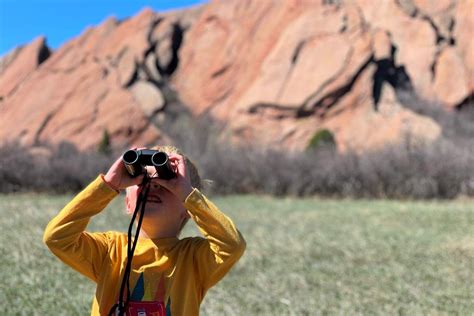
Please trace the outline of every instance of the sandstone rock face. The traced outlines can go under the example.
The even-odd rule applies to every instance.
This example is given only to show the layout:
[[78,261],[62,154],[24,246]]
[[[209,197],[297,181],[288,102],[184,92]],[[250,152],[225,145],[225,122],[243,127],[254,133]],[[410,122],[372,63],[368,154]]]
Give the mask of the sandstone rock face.
[[441,127],[432,119],[413,112],[408,104],[402,104],[396,97],[395,89],[408,88],[422,98],[442,103],[454,110],[474,95],[474,2],[469,0],[383,0],[374,5],[373,0],[333,1],[296,1],[220,0],[199,7],[165,13],[156,13],[144,8],[138,15],[120,22],[111,17],[95,28],[89,28],[53,53],[46,47],[44,37],[0,59],[0,142],[17,139],[26,144],[35,145],[45,141],[56,143],[71,141],[81,149],[95,149],[106,129],[114,145],[143,145],[170,141],[165,128],[178,116],[185,112],[200,115],[207,114],[225,123],[234,140],[243,142],[250,141],[297,150],[304,149],[313,135],[322,128],[328,128],[334,132],[341,151],[349,148],[363,150],[398,141],[407,136],[433,141],[441,135]]
[[[0,78],[0,91],[3,98],[0,109],[0,141],[4,142],[16,139],[29,146],[44,142],[59,143],[63,141],[72,142],[81,149],[96,149],[105,129],[111,135],[112,145],[123,146],[152,144],[160,142],[170,142],[169,138],[150,122],[151,117],[164,110],[166,102],[157,84],[160,74],[156,67],[150,72],[145,72],[142,79],[138,82],[138,73],[143,71],[151,61],[159,58],[151,48],[158,44],[151,39],[150,33],[163,21],[171,20],[179,26],[179,17],[187,12],[157,14],[146,8],[136,16],[122,22],[111,17],[95,28],[90,28],[61,47],[42,63],[38,63],[44,44],[44,39],[39,39],[15,53],[15,57],[3,62],[2,71]],[[191,17],[186,17],[187,26]]]
[[142,110],[147,117],[151,117],[152,116],[159,111],[161,111],[165,105],[165,101],[163,96],[159,89],[157,89],[153,84],[143,81],[139,81],[132,86],[131,90],[136,102],[140,105]]
[[0,96],[6,97],[14,93],[15,91],[28,76],[35,71],[38,66],[46,59],[49,57],[49,49],[46,45],[46,41],[44,37],[39,37],[30,44],[15,50],[10,54],[6,56],[2,60],[2,65],[0,68]]
[[452,47],[447,47],[442,50],[438,57],[435,78],[434,86],[436,94],[440,100],[444,101],[448,106],[455,106],[461,103],[469,93],[469,78],[466,72],[467,72],[462,60],[455,49]]
[[[415,114],[397,101],[387,102],[385,96],[390,88],[412,87],[421,98],[442,102],[454,108],[474,91],[464,84],[472,71],[461,64],[453,26],[453,20],[460,1],[412,1],[384,0],[376,4],[368,0],[350,1],[292,1],[278,2],[264,1],[212,2],[204,11],[189,33],[181,52],[181,63],[173,82],[185,103],[193,105],[195,113],[210,113],[227,122],[235,137],[251,140],[259,139],[269,144],[301,149],[305,147],[313,134],[321,128],[328,127],[334,131],[341,148],[352,147],[368,148],[390,140],[396,141],[403,133],[433,139],[440,135],[440,128],[432,119]],[[383,116],[380,112],[387,107],[397,108],[393,117]],[[357,122],[364,122],[366,133],[353,132]],[[387,132],[372,134],[377,125],[382,125]],[[472,33],[473,27],[466,27],[463,33]],[[459,80],[453,81],[453,75],[460,76]],[[367,119],[370,115],[377,119]]]
[[391,42],[390,33],[386,31],[380,30],[376,30],[374,33],[373,38],[373,42],[374,58],[377,62],[378,61],[386,59],[390,59],[392,54],[392,44]]
[[[373,111],[373,108],[368,104],[359,100],[363,100],[364,95],[352,96],[349,95],[341,102],[354,103],[360,102],[358,105],[336,117],[330,118],[326,123],[326,127],[335,132],[343,147],[342,150],[349,149],[356,151],[361,151],[368,150],[384,146],[388,143],[395,143],[403,139],[409,138],[412,141],[433,141],[441,135],[441,129],[438,124],[430,118],[419,115],[400,105],[396,98],[394,90],[390,85],[384,85],[382,89],[382,94],[377,111]],[[356,85],[363,85],[354,87],[355,91],[359,91],[364,94],[362,86],[370,82],[370,76],[364,75]]]
[[466,81],[468,82],[468,90],[472,96],[474,89],[474,21],[473,15],[474,13],[474,1],[460,1],[456,6],[454,15],[455,17],[454,32],[456,40],[456,46],[458,54],[461,56],[467,77]]

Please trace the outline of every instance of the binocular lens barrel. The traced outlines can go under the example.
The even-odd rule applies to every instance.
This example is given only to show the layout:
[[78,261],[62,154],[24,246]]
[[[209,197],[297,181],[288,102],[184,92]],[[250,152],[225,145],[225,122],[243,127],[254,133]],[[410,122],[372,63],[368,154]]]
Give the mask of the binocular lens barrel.
[[163,152],[158,152],[152,155],[151,161],[157,172],[160,178],[165,179],[171,179],[175,177],[175,173],[173,171],[167,154]]
[[123,160],[125,164],[132,164],[137,162],[139,157],[137,151],[133,150],[129,150],[123,154]]
[[168,161],[168,157],[166,153],[162,152],[158,152],[152,155],[151,161],[154,166],[160,166],[165,165]]
[[168,180],[176,176],[171,166],[168,156],[165,152],[162,152],[154,150],[129,150],[124,153],[122,157],[123,162],[126,168],[128,173],[133,177],[138,176],[146,172],[145,166],[154,166],[158,174],[159,178]]
[[134,150],[128,150],[123,154],[122,159],[124,163],[125,167],[127,171],[132,177],[136,177],[145,172],[145,168],[144,167],[139,161],[139,156],[140,158],[139,152],[138,152]]

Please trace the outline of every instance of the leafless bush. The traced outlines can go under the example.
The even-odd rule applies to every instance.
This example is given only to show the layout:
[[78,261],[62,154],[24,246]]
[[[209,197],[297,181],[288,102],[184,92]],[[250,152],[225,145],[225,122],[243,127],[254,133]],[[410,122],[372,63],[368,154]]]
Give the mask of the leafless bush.
[[[299,152],[289,152],[273,149],[263,149],[257,144],[253,145],[237,146],[216,135],[221,129],[214,129],[208,119],[204,123],[194,122],[194,128],[187,124],[184,133],[179,137],[181,128],[176,134],[181,141],[178,145],[196,161],[204,177],[214,181],[211,191],[220,194],[243,193],[256,193],[303,196],[313,195],[350,197],[403,198],[423,199],[434,198],[452,198],[461,194],[474,196],[474,140],[468,137],[460,137],[461,133],[454,137],[444,137],[435,142],[429,143],[417,142],[407,136],[400,144],[390,145],[378,150],[361,154],[350,152],[339,154],[331,148],[319,148],[313,151]],[[447,113],[444,118],[459,120],[455,115]],[[468,130],[464,129],[461,135],[468,135]],[[464,126],[469,125],[463,120]]]
[[[214,181],[208,191],[218,194],[239,194],[252,193],[278,195],[308,196],[315,195],[332,197],[421,199],[442,198],[453,198],[460,195],[474,196],[474,138],[464,117],[462,121],[463,127],[455,133],[430,143],[419,142],[407,137],[400,144],[390,145],[372,152],[360,153],[351,152],[339,153],[332,147],[322,147],[303,152],[289,152],[275,149],[263,148],[257,144],[234,145],[221,133],[225,130],[208,119],[200,120],[178,120],[168,132],[175,142],[197,165],[203,178]],[[80,153],[70,144],[65,143],[57,147],[46,146],[48,154],[39,155],[13,142],[0,149],[0,192],[36,191],[61,193],[66,192],[76,192],[84,187],[101,172],[105,172],[121,152],[117,150],[109,156],[93,153]],[[461,120],[450,113],[444,119]]]
[[461,193],[466,193],[461,190],[462,185],[474,176],[474,144],[471,144],[471,149],[458,147],[447,141],[441,140],[434,143],[426,144],[421,143],[417,144],[406,143],[394,146],[388,146],[380,150],[363,155],[364,163],[359,170],[353,169],[360,180],[360,192],[354,192],[356,196],[403,198],[452,198]]
[[76,192],[84,187],[101,172],[105,172],[110,165],[112,158],[96,153],[81,153],[71,144],[63,143],[58,146],[44,145],[31,150],[31,148],[22,146],[14,142],[6,145],[0,148],[0,192],[4,193],[33,191],[38,192],[49,192],[53,193]]

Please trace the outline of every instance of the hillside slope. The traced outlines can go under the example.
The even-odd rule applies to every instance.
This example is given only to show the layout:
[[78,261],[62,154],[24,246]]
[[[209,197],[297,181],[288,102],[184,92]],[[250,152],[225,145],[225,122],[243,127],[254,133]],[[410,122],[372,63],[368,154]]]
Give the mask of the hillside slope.
[[375,6],[369,0],[274,1],[238,0],[232,1],[214,1],[198,7],[165,13],[155,13],[147,8],[124,22],[110,17],[97,27],[87,29],[55,51],[50,51],[43,37],[0,58],[0,143],[17,139],[24,144],[72,142],[81,149],[97,148],[105,130],[115,145],[145,144],[171,141],[168,129],[179,117],[209,115],[224,124],[236,141],[250,141],[302,150],[318,130],[327,128],[333,131],[340,148],[367,149],[400,139],[408,134],[430,140],[439,137],[443,129],[433,118],[414,112],[408,101],[400,101],[397,92],[403,89],[420,98],[443,104],[448,109],[458,109],[469,103],[474,94],[474,0],[425,1],[421,0],[382,0]]

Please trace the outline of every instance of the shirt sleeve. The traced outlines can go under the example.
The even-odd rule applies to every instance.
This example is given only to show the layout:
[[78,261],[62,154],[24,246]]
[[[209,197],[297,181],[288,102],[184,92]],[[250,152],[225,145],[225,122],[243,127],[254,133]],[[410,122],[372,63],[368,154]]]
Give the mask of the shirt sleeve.
[[65,263],[97,283],[98,276],[105,258],[108,252],[109,240],[107,233],[91,233],[85,232],[86,227],[91,217],[97,214],[104,209],[107,205],[118,193],[106,184],[101,176],[99,176],[62,209],[58,215],[50,221],[45,230],[43,241],[56,256]]
[[204,292],[215,284],[226,274],[242,255],[246,247],[246,243],[240,232],[236,228],[233,222],[225,215],[210,201],[201,193],[195,188],[186,199],[184,204],[194,222],[195,221],[205,238],[197,247],[194,253],[195,267],[202,283]]

